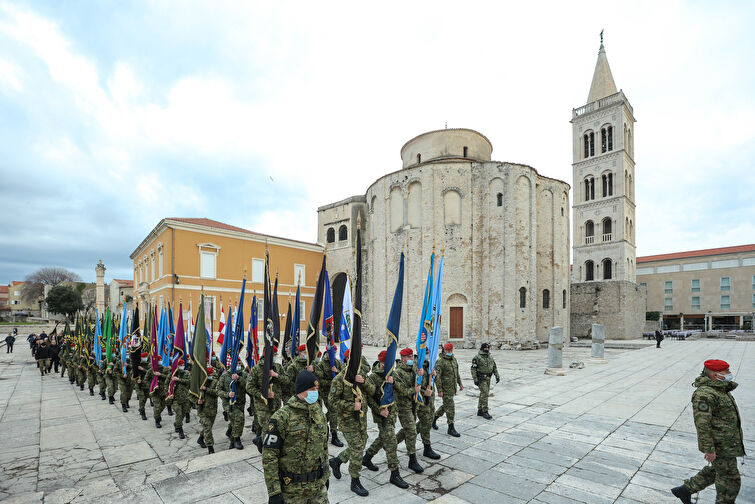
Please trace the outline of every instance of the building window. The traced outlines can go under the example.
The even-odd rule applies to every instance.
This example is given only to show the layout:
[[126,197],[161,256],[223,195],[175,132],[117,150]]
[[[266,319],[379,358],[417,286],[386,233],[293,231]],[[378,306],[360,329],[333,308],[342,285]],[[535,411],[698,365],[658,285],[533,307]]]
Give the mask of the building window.
[[[752,289],[755,290],[755,275],[753,275],[752,278]],[[753,322],[755,322],[754,320]]]
[[566,307],[566,292],[565,288],[562,292],[562,308],[565,309]]
[[691,292],[694,293],[699,293],[701,289],[700,284],[700,279],[692,279],[691,282]]
[[612,237],[612,221],[610,217],[603,218],[602,224],[603,232],[602,241],[606,242],[607,241],[611,241]]
[[586,158],[594,156],[594,135],[593,131],[588,133],[585,133],[584,137],[584,157]]
[[664,301],[664,311],[672,311],[673,309],[673,302],[672,298],[665,298]]
[[[498,207],[502,207],[503,203],[503,195],[502,193],[498,193],[497,196],[497,205]],[[755,279],[754,282],[755,284]]]
[[306,285],[306,266],[302,264],[294,264],[294,284],[298,284],[301,283],[301,285]]
[[519,302],[520,308],[525,308],[526,306],[526,288],[522,286],[519,290]]
[[601,133],[601,152],[604,153],[613,150],[612,125],[605,128],[602,128]]
[[158,276],[160,279],[163,275],[163,251],[161,248],[158,252],[158,270],[159,274]]
[[305,300],[300,300],[300,322],[305,321],[306,319],[306,304]]
[[465,159],[468,155],[468,148],[469,147],[465,146],[463,148],[463,156]]
[[212,252],[208,252],[200,251],[200,278],[216,278],[216,253]]
[[730,291],[730,277],[721,277],[720,280],[720,290],[723,291]]
[[607,280],[612,278],[612,263],[611,259],[607,258],[602,261],[603,275],[603,280]]
[[589,220],[585,223],[585,243],[589,245],[590,244],[594,243],[594,225],[593,221]]
[[701,308],[700,303],[700,296],[695,296],[691,297],[691,310],[698,311],[700,311]]
[[585,280],[588,281],[592,281],[594,278],[594,262],[589,260],[585,262]]
[[155,281],[156,276],[155,259],[154,252],[151,256],[151,280],[154,281]]
[[543,308],[548,309],[550,306],[550,292],[548,289],[544,289],[546,290],[543,290]]
[[665,281],[664,284],[664,294],[667,295],[672,295],[673,293],[673,281]]
[[648,284],[645,282],[641,282],[640,285],[640,287],[644,289],[647,294]]
[[585,179],[584,183],[585,185],[585,201],[593,200],[595,199],[594,180],[593,176]]
[[418,153],[417,156],[417,164],[420,164],[421,162],[421,154]]
[[348,238],[348,232],[346,224],[339,227],[339,241],[346,241]]
[[721,298],[720,307],[722,310],[726,310],[730,309],[730,295],[721,295]]
[[264,259],[252,258],[252,282],[257,283],[264,283],[264,275],[265,263]]
[[335,241],[335,229],[331,227],[332,228],[328,228],[326,236],[326,239],[327,243],[334,243]]
[[[752,297],[752,307],[755,308],[755,294],[753,294]],[[753,320],[754,325],[755,324],[755,320]]]
[[608,151],[612,151],[613,149],[613,136],[612,134],[613,130],[612,126],[608,126],[607,130],[608,138],[607,145]]
[[608,181],[608,196],[612,196],[613,194],[613,175],[614,174],[610,173],[607,175]]

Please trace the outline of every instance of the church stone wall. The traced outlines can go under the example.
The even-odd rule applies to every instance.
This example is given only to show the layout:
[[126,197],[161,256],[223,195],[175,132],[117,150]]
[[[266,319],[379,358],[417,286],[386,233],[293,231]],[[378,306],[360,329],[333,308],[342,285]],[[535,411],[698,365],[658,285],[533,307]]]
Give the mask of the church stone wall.
[[641,336],[645,325],[645,310],[646,302],[644,290],[634,283],[627,281],[614,281],[610,282],[585,282],[571,284],[571,335],[580,338],[589,338],[592,323],[598,323],[606,326],[606,339],[634,339]]

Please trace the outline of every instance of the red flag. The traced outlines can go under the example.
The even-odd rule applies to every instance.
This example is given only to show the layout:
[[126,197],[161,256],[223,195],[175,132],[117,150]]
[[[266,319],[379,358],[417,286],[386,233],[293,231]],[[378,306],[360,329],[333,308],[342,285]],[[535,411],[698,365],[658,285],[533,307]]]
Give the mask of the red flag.
[[179,368],[179,361],[185,358],[185,341],[183,325],[182,302],[179,306],[178,319],[176,332],[174,338],[174,343],[173,352],[170,375],[172,380],[169,382],[168,391],[166,395],[166,399],[171,399],[174,395],[174,391],[176,382],[173,379]]
[[154,311],[154,316],[152,320],[151,336],[150,339],[151,367],[154,375],[150,386],[150,394],[158,387],[159,378],[157,374],[159,370],[159,360],[160,358],[158,350],[157,337],[157,310],[155,306]]

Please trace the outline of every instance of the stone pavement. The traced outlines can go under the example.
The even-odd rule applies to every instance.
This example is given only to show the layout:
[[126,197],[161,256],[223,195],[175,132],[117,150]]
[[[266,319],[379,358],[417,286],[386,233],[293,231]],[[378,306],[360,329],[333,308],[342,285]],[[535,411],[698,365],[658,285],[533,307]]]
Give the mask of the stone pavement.
[[[607,364],[591,363],[588,348],[564,348],[564,364],[583,360],[585,369],[568,369],[566,376],[545,376],[546,351],[493,351],[503,378],[490,400],[492,422],[476,416],[475,392],[468,389],[458,395],[456,428],[463,434],[458,440],[445,434],[445,419],[440,420],[440,430],[432,432],[434,449],[443,455],[441,460],[433,464],[419,456],[425,472],[416,476],[406,468],[408,457],[400,447],[401,473],[412,486],[405,492],[387,483],[389,475],[383,452],[374,458],[381,472],[363,471],[363,485],[371,491],[367,500],[350,493],[347,472],[342,480],[331,479],[330,501],[356,503],[399,499],[402,504],[430,502],[453,504],[467,502],[555,504],[593,503],[658,504],[678,502],[667,490],[706,465],[697,447],[690,406],[691,384],[706,358],[722,358],[731,363],[739,388],[734,392],[743,420],[747,452],[755,453],[755,342],[703,340],[699,341],[665,341],[660,351],[652,346],[634,350],[606,350]],[[141,421],[135,408],[126,414],[51,373],[41,379],[26,346],[18,344],[14,354],[0,353],[0,502],[153,502],[262,503],[267,501],[260,459],[247,430],[242,438],[248,447],[240,451],[226,449],[222,416],[216,422],[217,453],[211,456],[196,444],[198,422],[194,411],[185,441],[177,438],[167,414],[160,431],[150,421]],[[755,503],[755,461],[751,455],[740,467],[743,477],[738,503]],[[475,350],[456,350],[465,384],[472,387],[468,366]],[[711,487],[700,494],[700,504],[714,503],[715,493]],[[364,347],[368,357],[374,357],[379,349]],[[376,430],[370,422],[370,439],[374,439]]]

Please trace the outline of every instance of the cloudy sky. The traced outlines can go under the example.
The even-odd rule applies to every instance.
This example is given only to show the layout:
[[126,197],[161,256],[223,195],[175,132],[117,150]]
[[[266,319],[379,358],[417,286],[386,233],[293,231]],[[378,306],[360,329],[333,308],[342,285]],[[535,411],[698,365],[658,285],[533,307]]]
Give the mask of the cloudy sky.
[[311,241],[316,240],[316,207],[365,191],[376,178],[400,168],[399,150],[406,140],[424,131],[448,127],[470,127],[483,133],[494,143],[493,159],[530,164],[542,174],[571,182],[571,109],[585,104],[603,28],[607,54],[617,86],[626,92],[638,119],[635,142],[638,255],[755,242],[755,47],[753,2],[431,2],[316,2],[168,1],[138,2],[63,1],[0,2],[0,201],[5,214],[0,220],[0,283],[20,279],[42,265],[64,266],[93,282],[95,264],[100,257],[108,268],[106,279],[132,277],[129,255],[163,216],[207,217],[261,232]]

